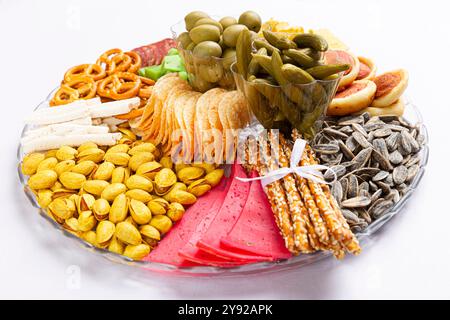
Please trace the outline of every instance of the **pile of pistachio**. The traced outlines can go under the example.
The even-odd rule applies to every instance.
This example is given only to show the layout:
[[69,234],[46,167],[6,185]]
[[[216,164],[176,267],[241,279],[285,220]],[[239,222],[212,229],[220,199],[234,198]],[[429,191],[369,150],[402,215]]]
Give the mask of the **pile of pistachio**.
[[32,153],[25,156],[21,166],[23,174],[29,176],[28,186],[36,196],[40,206],[47,211],[48,215],[70,232],[97,247],[107,249],[135,260],[142,260],[157,244],[163,235],[169,231],[174,223],[182,218],[186,206],[195,203],[197,199],[219,183],[223,175],[223,171],[214,165],[201,163],[189,165],[183,164],[173,164],[170,157],[161,157],[159,149],[150,143],[138,140],[130,130],[130,135],[121,140],[117,145],[108,148],[100,147],[93,143],[85,143],[76,149],[68,146],[42,153]]
[[297,129],[302,133],[307,134],[314,123],[323,113],[335,93],[338,83],[339,73],[347,70],[351,67],[347,64],[331,65],[324,64],[322,56],[328,49],[327,41],[319,35],[306,33],[301,33],[294,35],[263,30],[263,38],[254,39],[248,31],[244,30],[239,36],[236,49],[237,62],[235,71],[242,76],[245,83],[237,86],[247,86],[245,93],[255,115],[265,128],[286,127],[286,123]]

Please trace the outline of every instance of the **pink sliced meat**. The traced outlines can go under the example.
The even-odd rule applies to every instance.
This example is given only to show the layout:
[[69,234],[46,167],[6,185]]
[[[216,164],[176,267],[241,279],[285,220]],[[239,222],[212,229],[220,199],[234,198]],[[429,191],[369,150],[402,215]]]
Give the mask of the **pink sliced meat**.
[[172,39],[168,38],[158,42],[137,48],[132,50],[140,55],[142,60],[142,67],[144,67],[161,64],[162,60],[167,54],[170,49],[176,47],[176,42]]
[[[250,188],[248,199],[240,216],[230,232],[226,236],[222,237],[220,242],[221,246],[229,250],[240,251],[244,253],[268,257],[268,260],[279,260],[291,257],[290,253],[286,248],[282,237],[276,224],[273,213],[264,190],[259,182],[253,182]],[[256,172],[253,172],[252,177],[258,176]]]
[[220,207],[226,195],[233,180],[233,173],[230,178],[223,178],[221,182],[209,192],[197,200],[197,202],[187,209],[183,217],[164,237],[157,246],[144,260],[150,261],[174,265],[179,267],[186,266],[197,265],[185,259],[177,254],[179,250],[185,246],[197,230],[199,226],[211,212],[214,213],[213,208],[217,206]]
[[[263,257],[245,254],[241,252],[228,250],[220,246],[220,240],[230,232],[237,220],[238,220],[247,200],[251,184],[234,179],[227,195],[220,209],[209,227],[196,244],[197,248],[212,255],[219,257],[223,259],[238,262],[244,262],[267,261],[267,257]],[[240,165],[236,165],[236,176],[243,177],[246,175],[244,170]]]

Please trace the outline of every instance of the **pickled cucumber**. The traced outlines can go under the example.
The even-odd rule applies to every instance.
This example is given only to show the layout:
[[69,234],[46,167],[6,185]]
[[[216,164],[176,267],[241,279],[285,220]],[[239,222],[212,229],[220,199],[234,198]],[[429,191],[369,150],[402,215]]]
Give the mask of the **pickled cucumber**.
[[306,70],[309,74],[311,74],[314,78],[322,80],[332,75],[345,71],[349,70],[351,66],[347,64],[337,64],[335,65],[323,65],[310,68]]
[[316,34],[313,34],[306,33],[302,34],[299,34],[295,36],[293,40],[299,48],[311,48],[315,50],[323,52],[328,50],[328,44],[326,40],[322,37]]

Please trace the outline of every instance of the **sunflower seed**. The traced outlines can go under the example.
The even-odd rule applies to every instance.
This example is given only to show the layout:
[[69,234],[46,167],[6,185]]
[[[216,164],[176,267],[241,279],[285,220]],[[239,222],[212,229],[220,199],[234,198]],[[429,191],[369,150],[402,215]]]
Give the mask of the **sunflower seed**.
[[404,131],[401,132],[400,139],[400,144],[406,153],[406,154],[410,154],[412,152],[412,148],[411,141],[415,141],[408,132],[404,130]]
[[380,181],[386,178],[389,174],[389,172],[385,171],[381,171],[377,173],[372,179],[372,181]]
[[346,209],[343,209],[342,212],[343,215],[348,222],[352,224],[357,224],[359,221],[359,219],[357,215],[351,211]]
[[339,147],[342,153],[346,158],[347,159],[352,160],[355,156],[351,150],[341,141],[339,141]]
[[419,171],[420,167],[416,164],[408,168],[406,182],[411,182],[415,177]]
[[353,128],[352,130],[351,126],[345,126],[341,128],[337,131],[339,131],[347,135],[348,136],[352,134],[353,132]]
[[386,171],[390,171],[394,169],[393,168],[387,157],[384,157],[381,153],[376,150],[373,150],[372,152],[372,156],[374,160],[377,164],[378,163],[380,168]]
[[349,185],[348,180],[347,178],[343,178],[338,182],[340,182],[342,189],[342,195],[343,193],[342,199],[346,199],[347,198],[348,186]]
[[366,210],[361,210],[358,212],[360,212],[359,216],[363,219],[369,224],[373,221],[372,220],[369,214]]
[[356,142],[363,148],[369,148],[373,146],[367,141],[367,140],[364,136],[364,135],[359,132],[354,132],[352,135]]
[[408,176],[408,170],[404,165],[394,168],[393,173],[393,179],[395,184],[401,184],[406,181],[406,180]]
[[358,147],[358,143],[356,141],[353,136],[350,136],[346,141],[345,143],[349,150],[352,150],[350,151],[355,152],[356,148]]
[[368,133],[366,131],[360,124],[356,123],[352,123],[351,127],[352,127],[355,132],[359,132],[362,135],[367,138],[368,137]]
[[366,197],[353,197],[355,198],[351,198],[344,201],[342,201],[341,206],[345,208],[358,208],[368,206],[371,202],[370,198]]
[[348,184],[347,197],[350,198],[356,197],[358,193],[358,180],[356,176],[352,174],[348,177]]
[[393,202],[391,201],[383,200],[383,201],[374,206],[371,211],[371,216],[376,219],[377,219],[383,215],[391,206],[392,208]]
[[332,187],[332,193],[337,202],[340,204],[343,198],[343,192],[341,183],[338,181],[334,183]]
[[420,161],[420,159],[418,155],[415,155],[411,157],[404,165],[409,168],[410,167],[413,165],[418,164]]
[[400,199],[400,194],[398,190],[394,189],[389,193],[389,195],[385,197],[385,200],[391,200],[395,203],[397,203]]
[[314,146],[314,150],[318,153],[325,154],[335,154],[339,151],[339,147],[333,144],[322,144]]
[[373,141],[373,145],[374,149],[384,156],[386,158],[390,157],[389,156],[389,153],[387,148],[386,143],[384,139],[378,138],[380,139],[374,139]]
[[393,176],[394,175],[390,174],[384,179],[384,184],[385,182],[388,186],[393,187],[394,185]]
[[374,137],[377,138],[382,138],[390,136],[392,134],[392,130],[388,128],[384,127],[379,129],[378,129],[374,131],[373,132]]
[[354,158],[351,162],[352,162],[351,170],[354,170],[363,167],[368,161],[371,155],[373,149],[370,147],[360,151]]
[[340,126],[343,126],[350,125],[353,123],[363,124],[364,122],[364,118],[361,116],[351,116],[347,117],[344,117],[339,120],[337,124]]
[[[376,122],[377,121],[371,122],[369,121],[363,126],[366,131],[367,132],[368,132],[382,128],[387,125],[385,123],[380,121]],[[372,117],[371,119],[373,119]]]
[[392,152],[397,149],[398,145],[398,142],[400,135],[398,132],[395,132],[385,139],[386,145],[388,149],[389,152]]
[[[338,178],[342,177],[346,172],[346,168],[344,166],[340,165],[336,165],[331,167],[325,172],[324,177],[326,181],[330,181],[334,179],[336,175],[337,179]],[[333,173],[334,171],[334,175]]]
[[382,190],[383,194],[387,194],[386,195],[390,193],[391,189],[391,188],[388,184],[384,182],[378,181],[377,183],[381,190]]
[[327,128],[323,129],[323,132],[334,137],[345,139],[349,138],[348,137],[348,135],[340,131],[330,128]]
[[372,203],[379,199],[382,194],[382,191],[383,190],[379,189],[373,193],[371,197],[371,201]]
[[375,192],[379,190],[379,187],[374,182],[370,181],[369,180],[370,191]]
[[390,154],[389,155],[389,161],[394,165],[400,164],[403,160],[403,156],[402,155],[399,151],[396,150]]

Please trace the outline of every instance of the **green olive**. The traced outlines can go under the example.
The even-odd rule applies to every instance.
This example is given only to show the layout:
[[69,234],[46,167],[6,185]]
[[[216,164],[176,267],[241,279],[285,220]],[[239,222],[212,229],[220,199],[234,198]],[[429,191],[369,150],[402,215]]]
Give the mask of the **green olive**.
[[222,53],[222,49],[218,43],[211,41],[205,41],[196,45],[193,51],[193,52],[195,56],[204,57],[221,57]]
[[228,70],[231,65],[236,59],[236,50],[231,48],[229,48],[225,50],[222,55],[224,68],[227,70]]
[[185,48],[187,51],[191,51],[195,48],[196,44],[193,42],[192,42]]
[[219,28],[221,35],[223,31],[223,28],[221,24],[215,20],[211,18],[203,18],[201,19],[200,19],[196,22],[194,27],[207,24],[208,25],[213,25]]
[[196,22],[200,19],[209,17],[209,15],[201,11],[194,11],[186,15],[184,19],[185,21],[187,31],[189,31],[193,28],[194,28]]
[[239,24],[242,24],[248,27],[248,29],[252,31],[259,32],[261,28],[261,18],[256,12],[252,11],[247,11],[243,13],[242,13],[240,17],[239,18]]
[[187,48],[190,43],[192,43],[192,41],[190,37],[188,32],[183,32],[178,36],[177,41],[181,44],[182,48]]
[[223,18],[219,21],[222,26],[224,30],[230,26],[233,25],[238,24],[238,22],[234,17],[228,16]]
[[197,44],[204,41],[211,41],[218,42],[220,39],[220,31],[218,27],[211,25],[206,25],[208,24],[204,25],[201,25],[193,28],[189,33],[190,36],[193,42]]
[[239,24],[234,25],[230,26],[224,30],[223,35],[223,39],[226,46],[232,48],[236,47],[237,40],[240,34],[243,30],[248,29],[245,25]]

